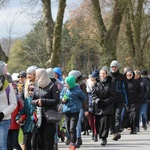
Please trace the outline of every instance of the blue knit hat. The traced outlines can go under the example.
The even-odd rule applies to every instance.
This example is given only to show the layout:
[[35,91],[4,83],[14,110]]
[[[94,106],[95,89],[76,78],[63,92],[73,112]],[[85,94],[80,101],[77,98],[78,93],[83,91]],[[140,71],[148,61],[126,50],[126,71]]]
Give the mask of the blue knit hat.
[[95,78],[99,78],[99,71],[98,70],[94,70],[91,75],[91,77]]

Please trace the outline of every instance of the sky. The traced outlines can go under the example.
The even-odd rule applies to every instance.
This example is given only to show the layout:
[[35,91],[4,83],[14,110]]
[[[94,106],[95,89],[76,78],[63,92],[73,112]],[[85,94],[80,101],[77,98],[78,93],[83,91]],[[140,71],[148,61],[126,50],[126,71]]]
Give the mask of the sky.
[[[6,6],[1,8],[0,11],[0,38],[17,37],[22,37],[26,34],[32,29],[32,25],[38,21],[41,16],[39,15],[42,13],[36,13],[42,11],[41,3],[40,2],[37,6],[34,5],[30,7],[22,3],[21,4],[19,0],[8,0],[10,1]],[[71,10],[77,5],[75,4],[79,5],[82,0],[67,0],[67,5],[65,11],[64,20],[70,19],[69,18],[69,10]],[[53,2],[56,0],[52,0],[52,12],[53,18],[55,21],[57,12],[58,4],[57,2]],[[42,1],[40,0],[39,0],[39,2]]]

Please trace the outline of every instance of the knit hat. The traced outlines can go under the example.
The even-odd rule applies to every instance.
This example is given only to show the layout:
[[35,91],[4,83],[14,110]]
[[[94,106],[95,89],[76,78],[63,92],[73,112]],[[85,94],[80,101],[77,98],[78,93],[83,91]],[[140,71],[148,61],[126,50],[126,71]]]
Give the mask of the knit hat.
[[19,79],[19,75],[20,76],[26,77],[26,72],[25,71],[21,71],[18,76]]
[[95,78],[99,78],[99,71],[98,70],[94,70],[91,75],[91,77]]
[[70,71],[68,75],[71,76],[71,75],[75,77],[76,80],[80,75],[81,77],[81,72],[78,70],[73,70],[71,71]]
[[117,60],[113,60],[111,63],[110,67],[114,67],[112,66],[117,67],[119,68],[119,64]]
[[4,75],[4,69],[5,63],[6,62],[0,61],[0,76],[3,75]]
[[141,71],[141,75],[147,76],[148,74],[147,70],[145,69],[144,69]]
[[56,78],[55,77],[55,73],[52,68],[48,68],[47,70],[46,68],[46,71],[50,79]]
[[108,70],[108,67],[107,66],[103,66],[101,70],[107,71],[106,72],[107,76],[109,72]]
[[72,75],[71,75],[67,77],[66,76],[65,80],[67,84],[68,84],[70,89],[74,88],[75,86],[75,77]]
[[29,67],[28,68],[26,72],[28,74],[34,74],[34,72],[38,67],[34,65]]

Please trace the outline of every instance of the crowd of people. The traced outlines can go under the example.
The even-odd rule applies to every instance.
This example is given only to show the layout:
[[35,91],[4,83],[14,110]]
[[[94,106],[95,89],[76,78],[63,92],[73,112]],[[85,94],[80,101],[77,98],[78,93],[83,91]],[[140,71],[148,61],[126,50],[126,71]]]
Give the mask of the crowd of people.
[[[102,147],[103,146],[107,145],[107,139],[110,133],[113,135],[112,140],[117,141],[121,138],[121,134],[124,128],[130,128],[130,134],[137,134],[140,130],[140,125],[146,132],[150,116],[150,79],[147,70],[134,70],[126,66],[123,73],[119,72],[120,67],[117,60],[113,60],[110,65],[110,70],[107,66],[103,66],[100,70],[94,70],[88,77],[79,70],[72,70],[67,73],[63,73],[59,67],[45,69],[34,65],[30,66],[24,71],[20,71],[17,77],[17,80],[13,80],[8,72],[6,63],[0,60],[0,134],[1,132],[0,141],[0,150],[13,150],[14,148],[17,150],[59,150],[58,142],[60,133],[62,134],[62,141],[66,140],[64,144],[68,145],[69,150],[74,150],[84,144],[82,141],[82,131],[83,135],[91,133],[91,139],[96,143],[100,138]],[[49,122],[46,120],[45,111],[52,110],[56,112],[61,110],[62,116],[59,123]],[[23,133],[23,142],[19,144],[18,137],[21,129]]]

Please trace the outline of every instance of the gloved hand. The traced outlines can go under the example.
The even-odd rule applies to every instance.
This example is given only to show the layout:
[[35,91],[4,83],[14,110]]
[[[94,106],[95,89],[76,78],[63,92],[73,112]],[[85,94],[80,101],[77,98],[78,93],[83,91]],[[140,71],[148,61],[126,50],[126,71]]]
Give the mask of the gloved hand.
[[0,122],[4,117],[4,113],[2,112],[0,112]]

